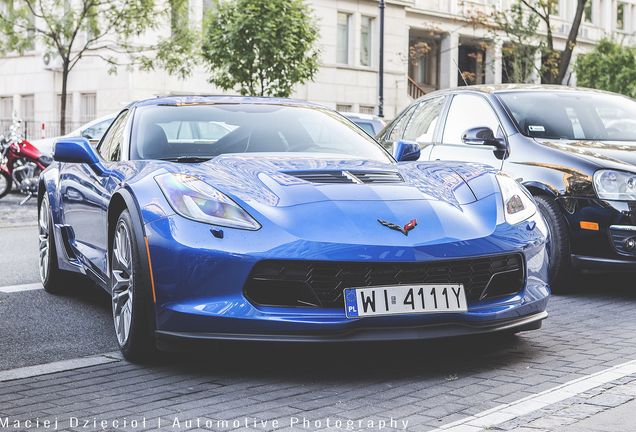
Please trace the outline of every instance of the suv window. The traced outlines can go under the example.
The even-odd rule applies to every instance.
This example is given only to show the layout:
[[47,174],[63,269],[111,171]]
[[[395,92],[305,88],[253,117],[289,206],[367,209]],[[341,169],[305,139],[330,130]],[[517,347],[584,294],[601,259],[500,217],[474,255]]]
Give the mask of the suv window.
[[393,141],[401,139],[407,123],[417,106],[418,105],[414,105],[398,120],[393,128],[389,137],[389,141]]
[[432,142],[435,129],[445,98],[442,96],[423,101],[417,108],[407,125],[402,139],[420,142]]
[[462,144],[461,137],[466,130],[476,127],[484,126],[489,127],[497,136],[499,133],[499,122],[497,117],[489,103],[481,97],[473,95],[467,95],[461,94],[454,96],[448,113],[442,139],[442,143],[449,144]]

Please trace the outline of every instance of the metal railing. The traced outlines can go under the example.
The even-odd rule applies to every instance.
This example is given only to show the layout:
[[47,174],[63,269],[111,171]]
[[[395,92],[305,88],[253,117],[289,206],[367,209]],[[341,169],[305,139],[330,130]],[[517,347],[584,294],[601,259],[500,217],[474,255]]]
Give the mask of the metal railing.
[[426,94],[426,93],[412,78],[408,77],[408,93],[413,99],[417,99],[422,96]]
[[[24,139],[29,141],[44,138],[49,138],[61,136],[59,121],[54,121],[40,122],[32,120],[22,122],[22,132]],[[3,135],[8,136],[9,132],[9,128],[13,123],[12,119],[0,119],[0,134]],[[79,122],[66,122],[66,134],[80,127],[83,123]]]

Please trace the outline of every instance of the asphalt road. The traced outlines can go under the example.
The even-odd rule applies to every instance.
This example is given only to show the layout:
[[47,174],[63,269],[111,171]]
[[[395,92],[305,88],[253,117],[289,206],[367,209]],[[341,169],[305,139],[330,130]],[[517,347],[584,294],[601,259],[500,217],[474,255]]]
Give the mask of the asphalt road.
[[[8,293],[0,292],[0,370],[4,370],[118,350],[113,329],[110,299],[107,293],[91,284],[80,287],[73,287],[67,294],[55,296],[46,293],[43,289]],[[23,206],[17,205],[23,196],[11,194],[0,201],[0,211],[4,225],[0,224],[0,287],[40,283],[38,268],[38,250],[37,209],[35,199],[30,200]]]

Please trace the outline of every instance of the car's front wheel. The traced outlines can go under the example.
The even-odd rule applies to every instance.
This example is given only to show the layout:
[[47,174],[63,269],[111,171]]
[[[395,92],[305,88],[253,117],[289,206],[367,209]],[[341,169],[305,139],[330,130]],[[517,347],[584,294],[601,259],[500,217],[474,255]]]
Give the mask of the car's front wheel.
[[570,288],[572,282],[571,277],[573,273],[570,252],[569,229],[565,218],[560,210],[556,200],[547,196],[539,195],[534,197],[538,207],[542,214],[547,224],[549,232],[549,244],[550,272],[549,284],[553,292],[563,292]]
[[147,310],[148,286],[142,275],[139,250],[131,217],[128,210],[124,210],[119,217],[116,226],[112,243],[111,276],[112,307],[115,330],[120,348],[125,358],[131,361],[141,361],[146,360],[156,351],[156,341],[149,331]]

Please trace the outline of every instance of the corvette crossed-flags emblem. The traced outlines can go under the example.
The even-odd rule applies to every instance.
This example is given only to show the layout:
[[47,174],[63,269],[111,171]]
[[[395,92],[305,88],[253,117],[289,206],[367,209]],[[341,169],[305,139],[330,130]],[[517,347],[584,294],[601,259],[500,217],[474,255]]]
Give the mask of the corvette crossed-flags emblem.
[[399,225],[391,223],[387,221],[379,219],[377,219],[379,223],[391,229],[398,231],[402,233],[406,236],[408,236],[408,232],[413,229],[417,226],[417,220],[415,219],[412,220],[403,227]]

